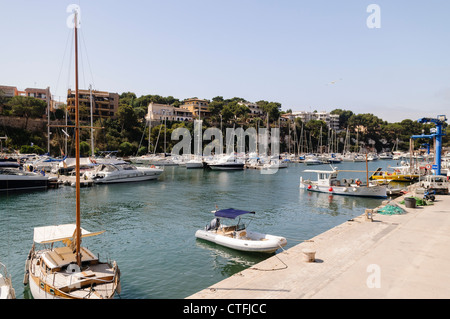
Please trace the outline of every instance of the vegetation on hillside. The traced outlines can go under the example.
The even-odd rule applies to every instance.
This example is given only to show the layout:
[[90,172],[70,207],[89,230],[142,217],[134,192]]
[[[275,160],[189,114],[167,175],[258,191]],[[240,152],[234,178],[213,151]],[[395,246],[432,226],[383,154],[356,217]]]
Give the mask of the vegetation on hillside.
[[[333,145],[333,149],[342,150],[347,136],[352,150],[356,151],[363,148],[380,151],[391,150],[395,147],[401,150],[408,150],[411,135],[429,134],[433,124],[422,124],[409,119],[394,123],[389,123],[370,113],[356,114],[349,110],[335,109],[330,113],[339,115],[340,132],[331,132],[323,121],[313,120],[303,124],[299,118],[292,121],[281,121],[281,115],[287,112],[281,111],[281,103],[261,100],[255,103],[269,116],[259,117],[250,115],[250,109],[241,102],[248,102],[244,99],[237,97],[225,99],[221,96],[216,96],[209,101],[210,116],[203,118],[203,129],[210,127],[222,128],[224,133],[227,127],[235,128],[266,127],[268,120],[271,127],[280,127],[281,152],[302,150],[318,151],[320,146]],[[173,130],[179,127],[185,127],[193,134],[194,122],[166,121],[151,127],[150,132],[151,141],[149,146],[149,128],[145,117],[150,102],[179,106],[184,102],[171,96],[145,95],[138,97],[133,92],[125,92],[120,95],[119,106],[116,119],[99,120],[94,123],[94,127],[103,127],[94,131],[95,153],[102,151],[119,151],[119,155],[126,156],[144,154],[148,152],[170,152],[176,141],[172,141],[170,137]],[[22,128],[11,127],[3,124],[0,127],[0,136],[8,136],[2,145],[12,151],[47,153],[47,132],[30,132],[27,128],[27,124]],[[46,103],[34,98],[18,96],[13,98],[5,98],[0,93],[0,115],[7,116],[12,115],[25,117],[28,123],[28,118],[46,118]],[[58,156],[66,153],[66,136],[61,129],[52,128],[50,155]],[[82,148],[82,155],[91,155],[90,130],[84,129],[81,134]],[[433,143],[427,139],[413,139],[414,149],[418,148],[424,143]],[[60,109],[51,114],[51,119],[63,119],[65,112]],[[73,140],[69,138],[67,142],[67,155],[73,154]],[[444,146],[450,146],[450,139],[446,135],[443,139]],[[69,136],[74,136],[73,129],[67,129]]]

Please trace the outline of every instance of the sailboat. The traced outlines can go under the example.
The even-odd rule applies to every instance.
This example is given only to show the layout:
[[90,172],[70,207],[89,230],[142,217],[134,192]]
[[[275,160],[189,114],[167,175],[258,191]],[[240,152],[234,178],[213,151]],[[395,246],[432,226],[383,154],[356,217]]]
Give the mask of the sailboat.
[[[81,246],[81,239],[87,237],[101,234],[104,231],[96,232],[90,232],[81,228],[80,199],[80,161],[79,132],[80,128],[78,114],[78,83],[77,12],[75,11],[74,19],[75,45],[75,121],[76,163],[76,224],[54,225],[34,228],[33,244],[26,261],[25,266],[24,284],[29,286],[33,298],[38,299],[112,299],[116,293],[120,293],[120,271],[115,261],[109,262],[101,262],[98,256],[86,248]],[[45,246],[41,249],[36,249],[36,244]]]

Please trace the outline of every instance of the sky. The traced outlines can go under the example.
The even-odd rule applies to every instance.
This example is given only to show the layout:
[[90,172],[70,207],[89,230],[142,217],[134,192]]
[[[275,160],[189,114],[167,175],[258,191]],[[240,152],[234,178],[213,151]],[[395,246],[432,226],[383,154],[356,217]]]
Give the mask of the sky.
[[[20,90],[30,87],[50,88],[54,99],[64,101],[68,88],[74,88],[73,53],[73,29],[69,28],[71,3],[78,5],[82,15],[79,41],[80,63],[80,88],[87,88],[91,84],[94,89],[120,93],[133,92],[138,96],[149,94],[172,96],[181,100],[192,97],[211,99],[216,96],[227,98],[240,97],[252,102],[262,100],[280,102],[283,110],[304,111],[331,111],[338,108],[359,113],[371,113],[390,123],[425,117],[450,116],[450,1],[358,0],[148,0],[109,1],[101,0],[16,0],[12,1],[0,0],[0,28],[2,43],[0,49],[0,85],[16,86]],[[367,8],[376,3],[377,10]]]

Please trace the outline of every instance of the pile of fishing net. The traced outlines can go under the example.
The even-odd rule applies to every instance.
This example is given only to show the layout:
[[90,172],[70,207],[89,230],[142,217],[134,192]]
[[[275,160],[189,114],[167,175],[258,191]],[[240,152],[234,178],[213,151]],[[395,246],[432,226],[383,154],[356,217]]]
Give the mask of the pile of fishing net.
[[404,214],[405,212],[403,209],[395,205],[391,205],[389,204],[378,210],[377,211],[378,214],[389,215],[393,215]]

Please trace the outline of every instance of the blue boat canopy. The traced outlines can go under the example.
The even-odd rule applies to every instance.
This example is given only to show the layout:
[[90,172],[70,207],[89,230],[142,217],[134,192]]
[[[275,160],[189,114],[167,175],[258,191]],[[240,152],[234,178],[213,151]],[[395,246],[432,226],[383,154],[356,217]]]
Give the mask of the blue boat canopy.
[[215,212],[215,216],[217,217],[221,217],[233,219],[241,215],[246,214],[255,214],[255,212],[240,210],[230,208],[226,209],[218,210]]

